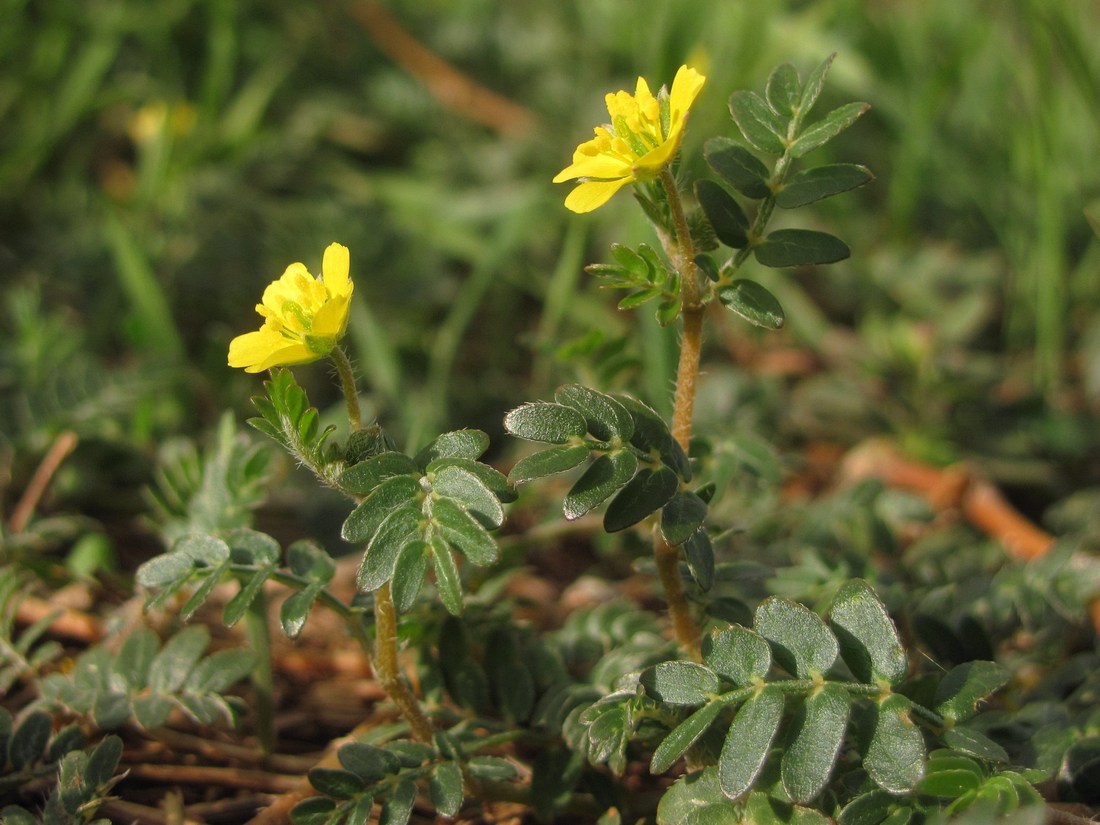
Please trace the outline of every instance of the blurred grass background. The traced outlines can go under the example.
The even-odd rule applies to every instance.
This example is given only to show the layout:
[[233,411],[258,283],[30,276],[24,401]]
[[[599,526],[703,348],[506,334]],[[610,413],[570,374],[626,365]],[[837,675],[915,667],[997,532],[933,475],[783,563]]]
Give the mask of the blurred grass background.
[[[704,174],[698,150],[712,134],[735,134],[725,101],[736,88],[761,89],[772,67],[789,60],[804,74],[835,50],[838,54],[821,106],[862,99],[874,107],[851,131],[809,160],[865,162],[878,177],[872,186],[807,210],[810,221],[848,240],[854,258],[819,272],[756,272],[785,302],[790,328],[765,338],[727,319],[712,336],[703,421],[744,421],[777,435],[851,442],[883,431],[898,435],[920,454],[950,460],[977,452],[1020,461],[1007,475],[1052,477],[1034,461],[1064,458],[1063,486],[1098,482],[1092,420],[1100,394],[1100,250],[1083,211],[1100,200],[1100,8],[1094,0],[750,2],[746,0],[563,0],[554,4],[475,0],[264,2],[213,0],[0,0],[0,416],[5,455],[39,451],[58,428],[150,449],[168,435],[207,432],[226,405],[246,417],[257,379],[224,366],[228,340],[258,325],[253,308],[265,285],[296,259],[317,271],[324,246],[335,239],[350,247],[357,288],[349,346],[366,379],[369,405],[403,443],[420,443],[444,427],[477,426],[498,434],[503,411],[566,380],[602,377],[664,408],[672,381],[674,334],[643,317],[622,317],[582,272],[583,264],[605,258],[610,242],[651,240],[629,197],[585,217],[570,216],[550,179],[605,115],[602,95],[645,76],[656,86],[689,61],[709,76],[685,144],[686,175]],[[827,369],[796,383],[752,378],[751,360],[736,368],[737,353],[779,346],[809,350]],[[492,102],[461,106],[461,94],[433,95],[432,82],[445,79],[434,59],[446,61]],[[335,403],[323,367],[298,371],[321,406]],[[395,24],[423,48],[401,40]]]

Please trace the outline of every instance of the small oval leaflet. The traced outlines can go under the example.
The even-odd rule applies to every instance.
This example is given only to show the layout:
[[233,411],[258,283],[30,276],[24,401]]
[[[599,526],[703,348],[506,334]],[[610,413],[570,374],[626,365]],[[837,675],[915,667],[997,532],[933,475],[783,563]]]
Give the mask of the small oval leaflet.
[[723,305],[754,325],[773,330],[781,329],[785,322],[784,312],[778,300],[764,287],[758,283],[749,279],[737,279],[718,290],[719,300]]

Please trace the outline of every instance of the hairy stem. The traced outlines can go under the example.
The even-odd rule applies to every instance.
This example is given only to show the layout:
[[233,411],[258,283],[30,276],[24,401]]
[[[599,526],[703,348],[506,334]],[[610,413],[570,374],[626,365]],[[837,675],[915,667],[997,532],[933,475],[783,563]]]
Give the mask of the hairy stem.
[[267,620],[267,598],[261,590],[248,606],[244,616],[245,627],[249,646],[256,656],[255,663],[249,676],[255,697],[256,707],[257,732],[264,757],[270,756],[275,750],[275,723],[274,688],[272,669],[271,641]]
[[353,368],[347,355],[341,347],[337,346],[331,351],[330,356],[338,373],[346,403],[350,429],[354,432],[362,428],[362,422],[359,399]]
[[374,608],[376,628],[374,667],[382,687],[411,726],[414,737],[420,741],[430,743],[433,739],[434,729],[419,702],[401,676],[398,658],[397,612],[393,600],[390,586],[388,582],[375,592]]
[[[675,234],[671,259],[680,276],[683,326],[674,400],[674,408],[671,431],[673,436],[687,454],[689,448],[701,352],[704,306],[700,299],[695,250],[675,179],[666,168],[660,175],[671,212]],[[681,648],[692,660],[701,661],[701,634],[692,614],[679,569],[679,547],[668,544],[658,527],[654,532],[654,551],[658,576],[664,591],[675,636]]]

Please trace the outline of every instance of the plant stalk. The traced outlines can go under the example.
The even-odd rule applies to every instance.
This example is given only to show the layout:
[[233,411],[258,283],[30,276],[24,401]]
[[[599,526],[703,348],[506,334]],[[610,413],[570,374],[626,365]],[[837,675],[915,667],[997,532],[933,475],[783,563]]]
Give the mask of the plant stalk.
[[257,733],[263,754],[266,758],[275,752],[275,727],[274,685],[272,667],[271,640],[267,620],[267,598],[261,590],[249,604],[244,615],[245,628],[249,646],[256,656],[255,663],[250,674],[250,679],[255,697],[255,705]]
[[419,702],[401,676],[398,657],[397,611],[393,601],[390,583],[387,582],[375,592],[374,609],[376,634],[374,664],[376,675],[385,691],[411,726],[413,735],[417,740],[428,743],[433,741],[434,729]]
[[350,429],[353,433],[362,428],[362,420],[358,393],[353,368],[347,354],[340,346],[335,346],[329,354],[335,366],[340,379],[342,390],[345,398]]
[[[673,436],[686,454],[689,450],[697,381],[701,356],[704,306],[700,299],[695,250],[675,179],[670,170],[664,169],[660,175],[670,209],[675,233],[672,261],[680,276],[683,326],[674,400],[674,408],[671,430]],[[658,524],[654,534],[654,552],[658,576],[664,591],[675,636],[683,652],[695,661],[701,661],[701,633],[691,611],[679,567],[680,549],[666,542]]]

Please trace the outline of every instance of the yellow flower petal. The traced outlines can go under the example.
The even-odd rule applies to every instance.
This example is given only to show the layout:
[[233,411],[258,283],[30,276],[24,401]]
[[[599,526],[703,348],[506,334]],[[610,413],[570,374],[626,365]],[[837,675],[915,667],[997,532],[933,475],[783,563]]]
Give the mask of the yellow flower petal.
[[315,336],[330,338],[334,341],[342,337],[346,330],[349,310],[350,295],[348,296],[332,298],[321,307],[314,316],[311,333]]
[[612,122],[609,128],[596,127],[594,138],[579,145],[573,155],[572,163],[556,175],[552,181],[559,183],[578,178],[582,181],[567,197],[565,206],[575,212],[588,212],[602,205],[617,191],[628,183],[653,179],[672,163],[679,149],[688,112],[705,82],[705,76],[685,65],[678,69],[669,98],[669,120],[667,135],[661,123],[661,106],[644,77],[639,77],[634,94],[623,91],[606,94],[605,101]]
[[606,181],[602,180],[585,181],[572,190],[565,200],[565,207],[578,214],[590,212],[606,203],[619,189],[633,180],[629,177],[624,177],[617,180]]
[[350,295],[353,289],[353,285],[349,278],[350,266],[350,253],[347,247],[337,243],[333,243],[328,246],[324,252],[322,268],[323,283],[330,296],[341,296]]

